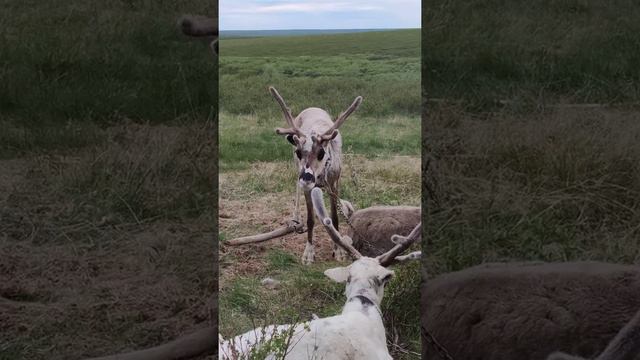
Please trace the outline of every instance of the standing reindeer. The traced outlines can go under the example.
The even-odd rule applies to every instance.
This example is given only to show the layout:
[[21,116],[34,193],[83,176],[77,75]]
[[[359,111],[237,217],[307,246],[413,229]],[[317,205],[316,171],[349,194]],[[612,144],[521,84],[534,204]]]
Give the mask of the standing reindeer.
[[[347,360],[392,360],[386,345],[386,336],[380,306],[383,297],[384,287],[393,276],[394,272],[385,268],[394,263],[419,258],[419,251],[403,256],[399,255],[421,236],[421,224],[417,225],[407,237],[394,235],[395,246],[387,252],[375,258],[362,256],[349,242],[344,240],[333,226],[332,221],[328,216],[323,204],[322,191],[315,187],[310,193],[312,204],[320,220],[329,233],[332,240],[349,254],[355,260],[350,266],[327,269],[324,274],[336,282],[346,283],[345,293],[347,300],[341,314],[326,318],[320,318],[297,325],[272,325],[265,328],[258,328],[226,341],[222,339],[219,346],[219,359],[245,359],[253,349],[270,340],[274,334],[290,334],[291,338],[287,340],[284,359],[291,360],[324,359]],[[275,358],[271,355],[265,359]]]
[[[307,242],[302,259],[303,264],[309,264],[313,263],[315,256],[313,241],[313,230],[314,224],[313,207],[310,194],[312,189],[316,187],[324,187],[330,195],[331,215],[333,224],[338,228],[339,185],[342,163],[342,139],[338,129],[344,122],[358,107],[362,101],[362,96],[356,97],[352,104],[333,121],[328,113],[322,109],[313,107],[304,109],[295,119],[282,97],[274,87],[269,87],[270,92],[282,109],[284,116],[289,128],[276,128],[277,135],[286,135],[286,139],[295,147],[294,154],[294,160],[297,164],[299,177],[298,185],[304,192],[307,211]],[[334,257],[340,261],[346,260],[346,254],[338,245],[334,244]]]

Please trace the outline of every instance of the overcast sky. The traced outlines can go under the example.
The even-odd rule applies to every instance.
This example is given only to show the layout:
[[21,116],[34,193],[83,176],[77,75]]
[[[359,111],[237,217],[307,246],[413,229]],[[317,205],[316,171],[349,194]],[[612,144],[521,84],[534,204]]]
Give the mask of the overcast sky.
[[347,0],[343,1],[299,0],[219,0],[219,22],[221,30],[262,30],[293,29],[342,29],[397,28],[420,28],[421,0]]

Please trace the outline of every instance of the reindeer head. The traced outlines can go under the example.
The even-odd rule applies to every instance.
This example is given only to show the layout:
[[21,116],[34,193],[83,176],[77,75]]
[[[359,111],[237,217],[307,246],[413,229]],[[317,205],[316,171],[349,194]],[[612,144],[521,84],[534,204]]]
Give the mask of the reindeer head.
[[279,135],[286,135],[286,139],[294,146],[294,156],[299,172],[299,185],[304,189],[308,191],[315,187],[318,180],[326,175],[324,171],[328,164],[329,158],[329,151],[328,146],[330,141],[336,138],[339,134],[339,128],[349,115],[355,111],[362,101],[362,97],[358,96],[347,110],[341,113],[330,128],[319,133],[312,130],[304,132],[295,121],[290,109],[286,104],[282,97],[274,87],[269,87],[269,90],[282,109],[284,116],[289,128],[277,128],[275,132]]
[[188,36],[205,38],[210,41],[210,47],[215,56],[218,56],[219,49],[218,44],[219,31],[218,28],[218,19],[197,15],[182,15],[178,21],[178,26],[184,34]]
[[394,276],[394,272],[386,268],[391,264],[420,258],[421,252],[417,251],[403,256],[399,255],[410,247],[421,235],[421,222],[416,226],[407,237],[395,235],[391,239],[396,245],[387,252],[375,258],[362,256],[351,244],[351,239],[347,236],[341,236],[335,228],[324,206],[322,189],[314,188],[311,192],[312,203],[317,216],[324,226],[334,242],[345,250],[355,260],[350,266],[327,269],[324,274],[336,282],[346,282],[346,298],[362,295],[373,301],[379,306],[383,297],[384,287]]

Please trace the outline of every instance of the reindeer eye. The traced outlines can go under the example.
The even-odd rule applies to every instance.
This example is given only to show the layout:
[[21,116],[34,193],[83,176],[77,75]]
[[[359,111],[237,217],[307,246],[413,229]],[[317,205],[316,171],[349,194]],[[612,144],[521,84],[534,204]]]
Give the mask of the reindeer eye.
[[302,158],[302,154],[300,150],[296,150],[295,153],[298,159],[301,159]]
[[293,138],[293,134],[292,136],[291,134],[286,136],[286,140],[292,144],[292,145],[296,146],[296,143],[294,139]]
[[324,158],[325,152],[326,151],[322,148],[321,148],[318,154],[318,161],[320,161]]

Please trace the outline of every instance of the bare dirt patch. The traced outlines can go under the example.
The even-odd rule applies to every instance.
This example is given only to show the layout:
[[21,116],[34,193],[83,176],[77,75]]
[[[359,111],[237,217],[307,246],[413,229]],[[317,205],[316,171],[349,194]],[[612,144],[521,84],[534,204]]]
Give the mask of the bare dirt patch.
[[[265,163],[261,162],[256,164],[249,170],[227,172],[219,176],[220,191],[219,206],[219,230],[226,240],[237,237],[251,235],[272,230],[284,225],[286,221],[292,218],[295,198],[295,182],[291,181],[283,188],[291,190],[274,193],[252,193],[246,196],[238,196],[239,193],[248,193],[242,189],[242,183],[249,173],[272,174],[289,170],[283,169],[281,163]],[[384,205],[374,198],[386,192],[397,192],[409,197],[419,193],[420,165],[419,157],[405,156],[393,156],[385,159],[367,159],[363,157],[346,162],[343,172],[343,183],[351,183],[351,192],[356,196],[363,195],[357,199],[348,200]],[[304,250],[307,238],[306,234],[293,234],[258,244],[235,246],[220,244],[220,290],[224,289],[234,278],[262,273],[266,265],[266,253],[273,250],[281,250],[300,258]],[[314,243],[316,247],[316,262],[333,261],[333,244],[323,228],[317,222],[314,231]],[[300,219],[305,223],[306,213],[304,195],[300,196]],[[358,189],[374,189],[367,196],[374,200],[364,198],[364,191]],[[415,198],[405,204],[419,203],[419,196]],[[266,176],[274,181],[282,181],[282,176],[277,178]],[[342,219],[341,229],[347,226]],[[407,192],[407,187],[416,190]]]

